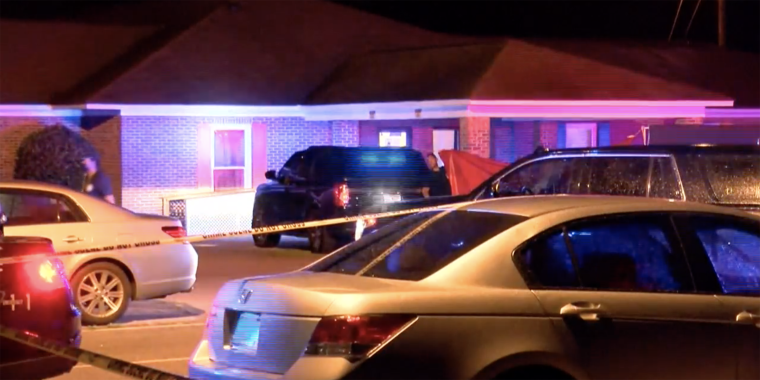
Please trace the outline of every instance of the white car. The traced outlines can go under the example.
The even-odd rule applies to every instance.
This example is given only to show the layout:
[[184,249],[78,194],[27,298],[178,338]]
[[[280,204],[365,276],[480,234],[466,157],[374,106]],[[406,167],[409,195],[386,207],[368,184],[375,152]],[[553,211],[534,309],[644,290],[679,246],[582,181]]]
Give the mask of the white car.
[[[51,239],[57,252],[165,239],[185,236],[186,232],[178,220],[163,216],[138,214],[91,196],[66,188],[37,182],[13,181],[0,183],[0,204],[8,219],[4,229],[7,236],[38,236]],[[184,243],[61,256],[75,296],[77,306],[81,310],[83,323],[98,325],[111,323],[121,317],[126,311],[131,300],[151,299],[192,290],[195,283],[198,260],[197,253],[191,244]]]

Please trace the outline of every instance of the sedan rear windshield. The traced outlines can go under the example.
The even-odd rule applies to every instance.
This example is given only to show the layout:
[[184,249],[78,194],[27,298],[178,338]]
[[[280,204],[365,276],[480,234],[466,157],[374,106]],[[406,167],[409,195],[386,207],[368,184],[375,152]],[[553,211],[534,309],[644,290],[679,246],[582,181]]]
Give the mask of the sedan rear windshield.
[[396,221],[364,237],[307,269],[316,272],[327,272],[401,280],[418,281],[433,274],[453,261],[496,235],[522,222],[528,218],[514,215],[480,211],[442,210],[417,214]]

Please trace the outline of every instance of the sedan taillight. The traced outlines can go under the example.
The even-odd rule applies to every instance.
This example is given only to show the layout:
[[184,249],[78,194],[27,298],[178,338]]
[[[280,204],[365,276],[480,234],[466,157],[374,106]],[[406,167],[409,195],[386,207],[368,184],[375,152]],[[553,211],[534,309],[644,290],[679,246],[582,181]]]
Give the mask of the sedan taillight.
[[162,231],[174,238],[182,238],[187,236],[186,230],[183,227],[179,226],[167,226],[162,228]]
[[352,316],[337,316],[323,317],[317,325],[305,350],[304,355],[321,356],[334,356],[343,357],[349,360],[359,360],[367,356],[387,341],[391,339],[410,323],[415,320],[417,316],[403,315],[386,315]]
[[40,261],[33,261],[26,263],[25,268],[29,279],[31,283],[36,289],[44,291],[59,289],[65,287],[67,279],[66,278],[65,270],[61,261],[54,258],[50,258]]

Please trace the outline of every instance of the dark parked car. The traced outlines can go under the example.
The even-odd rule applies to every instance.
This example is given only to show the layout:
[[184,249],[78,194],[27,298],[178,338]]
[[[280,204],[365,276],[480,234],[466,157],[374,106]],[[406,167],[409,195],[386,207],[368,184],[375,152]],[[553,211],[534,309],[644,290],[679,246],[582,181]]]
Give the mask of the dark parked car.
[[[72,292],[60,261],[52,257],[44,257],[38,260],[20,262],[0,263],[0,325],[14,329],[28,331],[46,339],[51,339],[66,345],[79,347],[81,340],[81,315],[75,305]],[[76,362],[65,359],[7,339],[0,337],[0,379],[43,379],[57,376],[70,372]],[[0,210],[0,258],[4,258],[53,253],[52,241],[47,238],[2,236],[2,214]]]
[[[466,195],[422,199],[375,207],[367,212],[381,212],[516,195],[583,194],[634,196],[694,201],[737,208],[751,212],[760,213],[760,146],[651,146],[611,147],[584,149],[537,150],[532,154],[522,158],[496,174]],[[379,220],[375,225],[365,229],[365,235],[397,218]]]
[[[370,207],[422,198],[421,189],[429,179],[431,174],[421,153],[412,149],[400,148],[314,146],[293,154],[279,171],[268,171],[265,176],[269,181],[257,188],[252,221],[252,227],[352,216],[364,213]],[[308,236],[311,252],[326,253],[355,238],[355,223],[346,223],[340,225],[293,231],[294,236]],[[260,247],[274,247],[280,242],[280,234],[254,235],[254,243]]]

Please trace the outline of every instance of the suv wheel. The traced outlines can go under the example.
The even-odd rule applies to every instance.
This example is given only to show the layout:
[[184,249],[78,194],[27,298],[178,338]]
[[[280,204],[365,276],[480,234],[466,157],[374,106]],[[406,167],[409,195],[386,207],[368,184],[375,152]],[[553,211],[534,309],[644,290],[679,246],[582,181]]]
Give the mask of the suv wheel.
[[[316,227],[308,230],[308,239],[310,251],[317,254],[328,253],[332,252],[337,246],[337,242],[335,238],[331,236],[325,227]],[[309,214],[307,220],[312,221],[318,220],[317,210],[312,210]]]
[[[257,235],[253,235],[253,240],[256,247],[266,248],[275,247],[279,244],[281,236],[280,234],[259,234]],[[252,228],[263,227],[265,226],[263,219],[263,209],[258,208],[254,208],[254,213],[252,223]]]

